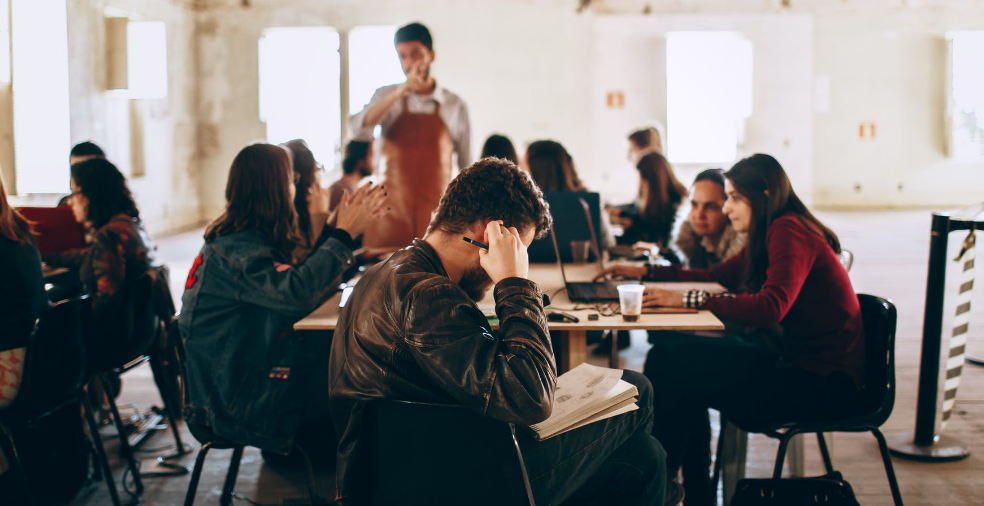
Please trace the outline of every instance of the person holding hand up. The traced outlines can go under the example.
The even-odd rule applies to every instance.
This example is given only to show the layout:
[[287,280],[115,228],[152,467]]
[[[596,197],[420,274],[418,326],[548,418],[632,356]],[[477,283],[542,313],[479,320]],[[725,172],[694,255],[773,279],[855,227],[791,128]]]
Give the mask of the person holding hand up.
[[[188,371],[186,419],[193,434],[197,437],[204,431],[272,453],[289,454],[300,429],[310,427],[320,436],[330,431],[327,396],[327,356],[331,336],[315,339],[293,333],[292,325],[325,302],[338,288],[343,273],[354,264],[352,251],[366,227],[386,212],[386,193],[380,186],[366,185],[346,197],[328,217],[309,254],[300,262],[292,255],[300,242],[294,200],[296,190],[293,171],[286,148],[267,144],[255,144],[242,149],[232,164],[226,190],[226,211],[206,228],[204,245],[193,264],[186,281],[179,326],[185,345]],[[323,452],[334,452],[333,436],[317,437],[327,445]],[[320,192],[316,193],[317,200],[327,200]]]

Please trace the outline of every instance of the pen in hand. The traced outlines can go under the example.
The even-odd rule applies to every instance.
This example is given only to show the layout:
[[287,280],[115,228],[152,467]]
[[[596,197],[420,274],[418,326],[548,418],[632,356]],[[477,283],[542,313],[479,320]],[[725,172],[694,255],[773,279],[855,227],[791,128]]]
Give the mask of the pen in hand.
[[486,250],[489,250],[489,246],[482,243],[474,240],[468,237],[462,237],[463,241],[464,241],[477,246]]

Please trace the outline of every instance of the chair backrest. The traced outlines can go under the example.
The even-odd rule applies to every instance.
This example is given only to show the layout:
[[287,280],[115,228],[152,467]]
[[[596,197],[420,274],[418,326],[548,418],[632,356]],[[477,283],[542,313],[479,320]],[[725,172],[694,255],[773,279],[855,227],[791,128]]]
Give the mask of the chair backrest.
[[841,262],[846,271],[850,272],[853,262],[854,256],[852,252],[848,250],[842,248],[841,252],[839,256]]
[[19,391],[13,403],[6,409],[33,418],[47,413],[57,408],[68,400],[76,397],[87,379],[85,346],[82,330],[81,313],[83,304],[89,304],[87,295],[78,298],[63,300],[53,305],[42,314],[37,323],[28,343]]
[[154,305],[153,294],[155,277],[150,270],[126,285],[121,296],[120,316],[115,329],[119,334],[117,338],[119,346],[117,355],[109,360],[111,367],[118,367],[146,353],[156,337],[160,322]]
[[867,294],[858,294],[865,334],[865,386],[863,394],[863,402],[869,413],[876,414],[874,424],[879,426],[887,420],[894,406],[895,394],[895,344],[897,317],[896,308],[890,300]]
[[376,400],[366,406],[362,437],[365,445],[361,458],[369,482],[365,484],[372,497],[368,504],[379,505],[446,504],[495,505],[508,504],[530,504],[525,473],[518,446],[507,423],[484,418],[466,407],[394,401]]

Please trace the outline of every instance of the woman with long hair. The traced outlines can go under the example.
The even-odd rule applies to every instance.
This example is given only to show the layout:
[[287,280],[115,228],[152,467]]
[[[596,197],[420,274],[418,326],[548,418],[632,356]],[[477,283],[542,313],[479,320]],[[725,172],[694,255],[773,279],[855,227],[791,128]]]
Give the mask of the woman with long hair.
[[[226,211],[206,228],[204,245],[187,278],[179,324],[186,349],[188,369],[188,423],[194,430],[204,426],[219,436],[284,455],[291,451],[299,427],[311,426],[319,433],[330,432],[328,405],[327,365],[330,336],[308,336],[293,333],[292,325],[325,302],[337,290],[343,274],[354,266],[355,239],[384,212],[386,195],[380,186],[366,185],[344,198],[337,209],[329,216],[308,257],[298,262],[292,257],[299,238],[295,200],[294,175],[286,148],[267,144],[255,144],[242,149],[232,163],[225,194]],[[318,193],[319,198],[327,199],[327,193]]]
[[288,142],[284,145],[291,151],[292,156],[295,192],[293,201],[298,223],[298,231],[300,239],[296,254],[299,258],[305,256],[312,248],[315,241],[323,229],[328,216],[328,206],[324,204],[326,199],[320,194],[328,191],[322,185],[323,166],[317,162],[313,154],[304,140],[296,139]]
[[757,154],[739,161],[725,174],[727,199],[724,209],[736,231],[748,233],[746,250],[711,270],[687,270],[678,266],[645,268],[616,265],[604,273],[662,281],[709,281],[721,283],[729,292],[716,295],[694,289],[684,294],[648,287],[644,299],[646,305],[709,309],[726,324],[727,331],[720,336],[663,333],[648,355],[644,371],[657,388],[654,433],[667,449],[669,476],[685,461],[702,461],[702,472],[684,476],[688,505],[713,504],[714,493],[707,478],[710,455],[710,430],[706,411],[709,406],[720,410],[724,416],[754,425],[835,417],[848,411],[858,403],[863,386],[864,334],[858,299],[839,257],[840,243],[835,233],[818,220],[796,195],[782,166],[772,156]]
[[688,193],[687,189],[676,177],[668,161],[658,152],[651,152],[641,157],[636,166],[640,178],[637,205],[633,208],[622,208],[616,213],[625,230],[618,241],[623,244],[650,243],[657,246],[665,254],[669,253],[670,238],[677,211]]
[[[127,185],[126,179],[116,166],[104,158],[93,158],[71,166],[71,194],[67,200],[76,220],[88,230],[90,241],[87,247],[46,256],[44,261],[55,267],[67,267],[78,271],[85,291],[90,295],[92,312],[85,320],[92,336],[100,334],[117,320],[124,301],[119,294],[127,285],[153,266],[156,248],[144,229],[137,206]],[[104,342],[105,346],[110,347],[112,343]]]
[[564,146],[554,140],[541,140],[531,143],[527,148],[523,164],[543,192],[582,192],[587,190],[578,176],[572,158]]

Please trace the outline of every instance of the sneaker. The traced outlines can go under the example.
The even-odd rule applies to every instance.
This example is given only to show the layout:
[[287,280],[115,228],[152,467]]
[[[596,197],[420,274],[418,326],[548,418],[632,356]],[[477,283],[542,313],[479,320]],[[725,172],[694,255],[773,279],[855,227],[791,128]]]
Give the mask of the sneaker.
[[677,481],[668,480],[666,486],[664,502],[664,506],[678,506],[682,504],[685,496],[683,486],[676,482]]

